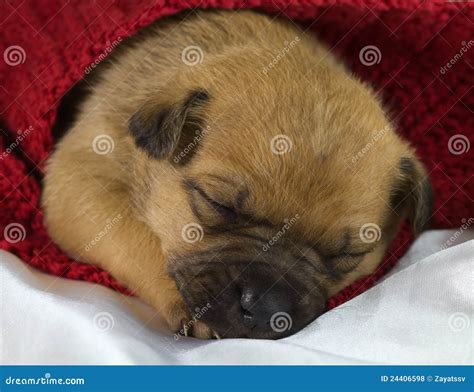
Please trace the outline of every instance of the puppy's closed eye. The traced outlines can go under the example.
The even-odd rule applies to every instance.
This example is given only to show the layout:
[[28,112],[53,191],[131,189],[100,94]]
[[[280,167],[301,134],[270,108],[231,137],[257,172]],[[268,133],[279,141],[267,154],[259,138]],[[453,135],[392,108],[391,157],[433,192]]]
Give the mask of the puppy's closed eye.
[[224,202],[216,200],[212,197],[207,194],[204,190],[197,186],[195,189],[203,201],[204,200],[208,206],[215,210],[219,214],[227,221],[233,223],[237,222],[238,218],[238,213],[234,209],[234,207],[230,206]]
[[186,180],[185,185],[190,196],[190,202],[192,210],[198,219],[205,225],[210,227],[221,226],[225,224],[234,224],[238,222],[241,215],[237,211],[232,202],[222,200],[222,199],[205,191],[203,187],[194,181],[190,180]]
[[330,256],[330,262],[334,270],[338,272],[346,273],[351,271],[357,267],[360,263],[365,255],[371,252],[367,251],[364,251],[362,252],[353,252],[355,253],[348,252],[344,252],[336,255]]

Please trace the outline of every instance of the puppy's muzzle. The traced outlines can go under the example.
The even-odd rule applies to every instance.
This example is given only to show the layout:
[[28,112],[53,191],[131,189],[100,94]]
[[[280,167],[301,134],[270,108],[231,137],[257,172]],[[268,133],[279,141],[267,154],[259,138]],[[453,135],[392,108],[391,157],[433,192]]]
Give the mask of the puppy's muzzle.
[[[279,339],[295,333],[321,314],[325,308],[326,297],[314,274],[312,267],[295,259],[292,268],[289,262],[265,260],[261,257],[251,261],[220,260],[179,263],[172,273],[192,316],[204,322],[221,337],[234,338],[239,337],[269,339]],[[265,255],[266,259],[278,256],[274,255]]]

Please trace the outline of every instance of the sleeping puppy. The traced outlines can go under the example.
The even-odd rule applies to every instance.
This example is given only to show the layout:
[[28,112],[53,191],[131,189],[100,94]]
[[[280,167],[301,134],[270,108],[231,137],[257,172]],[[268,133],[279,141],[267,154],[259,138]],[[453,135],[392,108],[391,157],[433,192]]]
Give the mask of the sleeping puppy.
[[402,218],[409,219],[416,233],[423,229],[431,213],[431,191],[426,172],[409,145],[398,137],[374,93],[346,70],[317,39],[289,23],[248,11],[230,12],[197,12],[188,17],[162,20],[121,45],[109,62],[102,64],[93,88],[78,110],[77,121],[59,143],[48,161],[43,200],[46,226],[53,240],[73,258],[103,267],[152,306],[176,333],[202,338],[223,337],[278,338],[295,333],[324,312],[327,299],[356,280],[375,271]]

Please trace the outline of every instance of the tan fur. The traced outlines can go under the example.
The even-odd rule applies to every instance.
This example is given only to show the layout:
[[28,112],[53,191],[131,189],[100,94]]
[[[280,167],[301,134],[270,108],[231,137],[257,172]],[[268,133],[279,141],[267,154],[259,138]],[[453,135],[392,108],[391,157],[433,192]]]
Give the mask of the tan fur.
[[[223,240],[206,236],[197,244],[188,244],[181,239],[182,227],[197,220],[189,205],[189,196],[182,186],[182,179],[192,177],[202,182],[209,193],[223,200],[232,199],[238,189],[215,181],[215,175],[246,185],[250,194],[245,206],[255,217],[265,219],[278,226],[297,214],[301,218],[289,231],[292,237],[322,244],[327,251],[340,248],[342,232],[350,226],[356,232],[365,223],[376,223],[385,231],[375,250],[365,257],[357,268],[336,282],[323,278],[330,296],[360,277],[371,273],[380,261],[399,221],[389,205],[390,194],[399,172],[400,157],[414,157],[411,148],[395,134],[377,99],[370,89],[357,80],[313,36],[303,33],[292,24],[247,12],[203,12],[182,21],[173,18],[160,22],[130,44],[125,44],[109,64],[104,64],[92,93],[80,108],[78,120],[60,142],[48,162],[44,193],[45,220],[51,237],[71,256],[104,268],[153,306],[175,331],[181,328],[180,321],[190,316],[167,270],[176,252],[206,248]],[[212,98],[202,114],[209,128],[189,164],[180,166],[165,160],[153,160],[135,146],[128,130],[128,121],[140,108],[151,116],[156,107],[176,103],[194,88],[206,88]],[[200,47],[204,55],[202,63],[194,66],[183,64],[182,51],[191,44]],[[104,133],[114,140],[114,151],[100,156],[92,148],[94,138]],[[291,152],[280,155],[273,154],[270,147],[272,137],[285,134],[292,142]],[[194,336],[209,338],[213,333],[199,321],[194,329]],[[269,69],[268,64],[297,36],[297,43]],[[353,159],[380,132],[384,133],[362,157]],[[84,248],[109,224],[108,232],[88,250]],[[357,236],[352,237],[355,250],[365,245]]]

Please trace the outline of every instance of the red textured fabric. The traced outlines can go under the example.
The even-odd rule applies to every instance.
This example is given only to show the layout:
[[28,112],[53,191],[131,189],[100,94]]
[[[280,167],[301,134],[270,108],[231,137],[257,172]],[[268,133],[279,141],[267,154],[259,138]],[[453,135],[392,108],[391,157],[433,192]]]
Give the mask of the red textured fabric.
[[[0,248],[13,252],[29,264],[54,275],[99,283],[124,292],[124,288],[108,274],[98,268],[72,261],[51,242],[44,228],[40,206],[42,169],[53,144],[51,129],[60,99],[84,74],[84,70],[114,41],[131,35],[140,28],[163,16],[194,7],[235,9],[256,8],[275,15],[285,16],[316,32],[363,79],[373,84],[389,107],[401,134],[411,141],[428,168],[435,192],[434,228],[459,227],[473,215],[473,150],[470,146],[474,132],[474,103],[473,86],[474,42],[470,41],[474,23],[474,4],[466,2],[441,2],[410,0],[340,0],[255,0],[251,1],[225,0],[128,1],[122,0],[61,1],[55,0],[18,1],[3,0],[0,4],[0,114],[3,124],[0,134]],[[403,228],[384,261],[373,275],[357,282],[329,301],[329,307],[336,306],[368,288],[390,268],[406,250],[412,239],[407,228]],[[374,60],[359,57],[369,45],[375,46],[380,54],[373,65],[363,65]],[[11,237],[4,238],[8,230]]]

